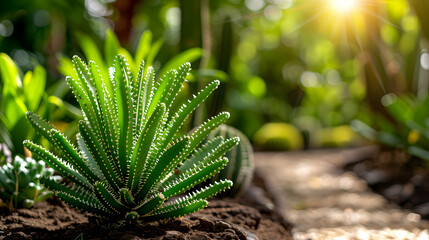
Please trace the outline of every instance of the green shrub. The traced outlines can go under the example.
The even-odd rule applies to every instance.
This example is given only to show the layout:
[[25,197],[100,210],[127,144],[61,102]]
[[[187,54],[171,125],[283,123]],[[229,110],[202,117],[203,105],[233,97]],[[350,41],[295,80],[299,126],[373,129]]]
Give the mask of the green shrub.
[[[110,220],[132,223],[138,220],[146,221],[179,217],[199,210],[207,205],[206,199],[232,186],[232,182],[228,180],[221,180],[212,185],[185,195],[181,195],[194,186],[207,179],[222,169],[229,161],[222,156],[239,142],[238,138],[225,139],[208,151],[196,151],[198,146],[205,137],[229,118],[229,113],[223,112],[204,123],[192,134],[181,137],[176,136],[179,129],[191,112],[219,86],[219,80],[209,84],[196,95],[177,110],[171,107],[190,69],[189,62],[176,69],[170,70],[156,82],[153,68],[144,66],[143,60],[138,70],[130,69],[124,56],[118,54],[110,71],[110,79],[103,78],[94,62],[90,61],[88,66],[77,57],[72,58],[78,78],[66,78],[78,101],[85,116],[84,120],[80,121],[77,139],[78,147],[73,146],[60,132],[36,115],[30,112],[27,115],[34,128],[40,133],[56,148],[61,157],[56,156],[43,148],[29,141],[24,143],[27,148],[63,176],[75,184],[71,187],[63,185],[42,177],[41,182],[57,193],[58,197],[70,205]],[[169,199],[176,196],[175,200]]]

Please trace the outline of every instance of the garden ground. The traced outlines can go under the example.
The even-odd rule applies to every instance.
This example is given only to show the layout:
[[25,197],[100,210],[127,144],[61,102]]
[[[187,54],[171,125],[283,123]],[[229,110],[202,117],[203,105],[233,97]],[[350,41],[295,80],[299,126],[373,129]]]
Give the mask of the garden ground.
[[341,150],[322,150],[303,152],[279,153],[257,153],[256,158],[256,166],[268,179],[272,184],[273,191],[279,193],[277,201],[284,207],[281,211],[294,226],[293,231],[294,239],[299,240],[321,239],[334,240],[359,239],[363,240],[376,239],[429,239],[429,222],[421,219],[419,215],[402,209],[386,200],[381,196],[374,193],[370,190],[366,182],[360,179],[352,172],[342,170],[344,165],[358,158],[367,158],[375,155],[378,149],[371,147]]

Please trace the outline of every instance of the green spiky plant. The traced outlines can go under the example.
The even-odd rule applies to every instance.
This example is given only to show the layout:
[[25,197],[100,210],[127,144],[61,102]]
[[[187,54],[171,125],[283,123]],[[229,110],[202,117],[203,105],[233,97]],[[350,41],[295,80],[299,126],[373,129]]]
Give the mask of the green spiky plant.
[[79,133],[77,137],[78,147],[73,146],[62,134],[38,116],[30,112],[26,114],[33,127],[49,141],[61,155],[57,156],[28,140],[24,143],[27,148],[63,176],[75,184],[71,187],[60,184],[43,177],[40,181],[55,192],[59,198],[70,205],[110,220],[132,223],[141,220],[146,221],[179,217],[199,210],[207,205],[206,199],[232,186],[232,182],[228,180],[221,180],[205,188],[181,196],[189,189],[212,176],[224,167],[229,161],[222,156],[239,142],[239,138],[227,139],[210,148],[196,149],[202,140],[210,133],[229,118],[229,113],[223,112],[207,121],[191,134],[180,137],[176,134],[190,113],[218,87],[220,81],[213,81],[187,102],[175,111],[171,107],[190,69],[190,64],[186,63],[177,69],[170,70],[156,82],[154,78],[154,71],[151,66],[145,71],[144,61],[140,64],[138,74],[134,75],[134,69],[130,70],[124,56],[119,55],[115,58],[114,66],[110,68],[110,79],[101,78],[96,63],[90,61],[88,66],[75,55],[73,62],[78,78],[66,77],[67,82],[72,89],[86,117],[79,124]]
[[205,147],[208,148],[215,146],[225,139],[236,137],[240,138],[240,143],[233,149],[224,155],[230,160],[226,167],[213,177],[210,181],[214,182],[223,179],[231,180],[235,185],[221,195],[231,197],[235,197],[239,196],[252,180],[254,168],[254,161],[253,150],[249,140],[244,134],[237,129],[228,125],[222,124],[220,127],[210,133],[206,141],[211,143],[206,143]]
[[36,203],[45,200],[54,194],[44,187],[38,180],[41,176],[52,181],[57,182],[61,179],[59,176],[53,176],[54,171],[50,168],[46,168],[44,161],[37,161],[29,157],[28,156],[25,160],[18,156],[16,156],[13,162],[8,163],[0,167],[0,197],[10,210],[18,208],[31,208]]

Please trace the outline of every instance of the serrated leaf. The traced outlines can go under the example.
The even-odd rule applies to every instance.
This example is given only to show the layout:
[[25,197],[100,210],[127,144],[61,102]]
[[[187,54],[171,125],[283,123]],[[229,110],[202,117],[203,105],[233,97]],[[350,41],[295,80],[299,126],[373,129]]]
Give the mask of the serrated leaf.
[[37,156],[42,160],[47,163],[50,167],[59,173],[64,177],[85,188],[89,190],[93,188],[91,185],[82,175],[77,172],[70,166],[51,153],[46,150],[42,147],[31,142],[31,141],[24,141],[24,146],[30,151]]
[[143,173],[149,174],[153,167],[153,163],[148,162],[148,158],[150,149],[152,145],[156,138],[157,131],[165,112],[165,104],[160,104],[151,117],[148,121],[137,142],[131,159],[129,173],[128,184],[128,188],[132,190],[135,194],[139,186],[141,179]]
[[184,216],[200,210],[207,206],[208,202],[205,200],[198,200],[193,202],[175,206],[174,207],[170,207],[162,208],[158,210],[151,213],[148,217],[144,217],[144,219],[149,220],[147,221],[174,218]]
[[96,182],[94,185],[94,191],[95,195],[100,203],[107,209],[110,211],[115,212],[119,215],[120,214],[127,211],[127,208],[117,199],[115,197],[107,188],[104,184],[100,182]]
[[222,169],[228,162],[228,158],[224,158],[206,164],[200,167],[196,166],[184,173],[177,179],[170,180],[162,184],[165,188],[163,194],[166,198],[177,195],[184,192],[199,183],[207,179]]

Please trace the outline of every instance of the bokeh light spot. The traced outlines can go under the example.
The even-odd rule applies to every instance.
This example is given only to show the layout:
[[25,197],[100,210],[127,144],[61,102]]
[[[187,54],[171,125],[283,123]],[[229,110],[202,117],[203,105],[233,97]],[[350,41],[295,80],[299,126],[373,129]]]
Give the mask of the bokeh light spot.
[[429,53],[423,53],[420,58],[420,63],[422,68],[426,70],[429,70]]

